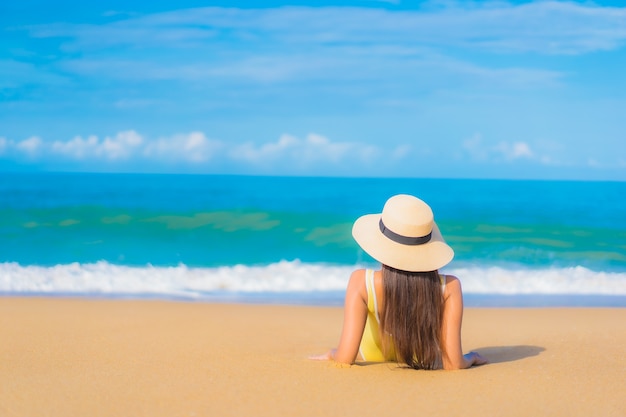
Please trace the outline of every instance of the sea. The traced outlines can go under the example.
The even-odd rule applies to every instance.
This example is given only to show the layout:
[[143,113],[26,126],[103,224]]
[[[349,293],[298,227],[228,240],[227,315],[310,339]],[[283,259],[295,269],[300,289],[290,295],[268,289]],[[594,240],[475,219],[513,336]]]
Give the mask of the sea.
[[388,197],[401,193],[415,195],[430,204],[446,242],[455,250],[455,259],[441,271],[461,278],[466,306],[503,307],[585,306],[594,307],[626,307],[626,182],[449,179],[286,177],[146,174],[22,173],[0,173],[0,296],[164,299],[206,302],[324,305],[341,305],[351,270],[364,267],[377,268],[377,263],[361,250],[351,237],[351,225],[360,215],[380,212]]

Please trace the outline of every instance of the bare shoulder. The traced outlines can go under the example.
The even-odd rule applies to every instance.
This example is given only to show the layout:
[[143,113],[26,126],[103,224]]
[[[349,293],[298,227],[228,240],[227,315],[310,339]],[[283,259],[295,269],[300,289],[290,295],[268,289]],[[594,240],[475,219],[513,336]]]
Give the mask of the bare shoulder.
[[350,277],[350,281],[355,280],[364,279],[366,271],[365,269],[357,269],[352,272]]
[[445,285],[444,295],[444,299],[448,299],[451,296],[458,295],[462,294],[462,290],[461,283],[458,277],[451,275],[445,275],[446,280]]
[[355,294],[363,295],[367,296],[367,290],[365,280],[365,269],[358,269],[353,271],[351,275],[348,283],[347,292]]

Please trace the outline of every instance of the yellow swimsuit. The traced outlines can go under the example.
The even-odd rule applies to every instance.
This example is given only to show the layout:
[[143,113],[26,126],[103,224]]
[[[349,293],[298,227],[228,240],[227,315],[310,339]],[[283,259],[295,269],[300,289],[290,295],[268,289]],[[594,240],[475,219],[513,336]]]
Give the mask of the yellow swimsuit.
[[[383,347],[380,332],[380,321],[378,313],[378,307],[374,283],[374,270],[367,269],[365,276],[368,300],[367,303],[368,313],[363,335],[360,345],[359,350],[362,360],[370,362],[375,362],[396,361],[396,355],[392,343],[386,356],[383,352]],[[440,278],[442,287],[442,293],[445,289],[445,275],[440,274]]]

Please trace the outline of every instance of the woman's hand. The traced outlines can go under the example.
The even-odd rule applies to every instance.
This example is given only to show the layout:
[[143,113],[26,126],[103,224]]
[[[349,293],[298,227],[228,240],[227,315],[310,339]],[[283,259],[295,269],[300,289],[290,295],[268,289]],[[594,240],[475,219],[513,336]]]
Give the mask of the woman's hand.
[[323,354],[319,355],[313,355],[308,357],[308,359],[313,360],[321,360],[319,361],[326,360],[334,360],[334,356],[336,351],[336,349],[332,349],[327,352]]

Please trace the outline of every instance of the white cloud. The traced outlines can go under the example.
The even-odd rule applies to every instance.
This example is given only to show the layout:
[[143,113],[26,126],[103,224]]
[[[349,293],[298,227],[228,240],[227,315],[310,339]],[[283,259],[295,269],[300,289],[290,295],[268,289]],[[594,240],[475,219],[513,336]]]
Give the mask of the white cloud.
[[513,156],[514,158],[525,157],[533,157],[534,155],[530,148],[528,144],[524,142],[517,142],[513,144]]
[[106,137],[102,144],[100,151],[107,159],[124,159],[130,157],[135,149],[139,147],[143,142],[143,138],[134,131],[119,132],[115,137]]
[[5,137],[0,137],[0,155],[4,154],[6,149],[9,147],[9,143],[8,139],[4,138]]
[[33,156],[39,152],[42,146],[42,141],[38,136],[33,136],[19,142],[15,145],[18,151],[20,151],[30,156]]
[[66,142],[58,141],[53,142],[51,146],[51,151],[71,158],[80,160],[90,158],[113,160],[127,159],[134,155],[137,149],[143,144],[144,140],[137,132],[130,130],[121,132],[113,137],[105,137],[101,142],[98,137],[93,135],[83,139],[80,135]]
[[543,164],[548,165],[554,161],[548,155],[538,155],[533,151],[531,147],[527,142],[519,141],[512,142],[502,141],[494,145],[485,142],[480,133],[476,133],[472,136],[464,140],[462,144],[462,148],[471,159],[481,162],[499,162],[503,160],[507,161],[511,161],[524,159],[537,161]]
[[484,147],[482,135],[480,133],[476,133],[470,137],[464,140],[462,146],[465,151],[475,160],[482,161],[486,160],[488,157],[488,149]]
[[169,138],[160,138],[147,144],[144,149],[144,155],[148,158],[155,158],[164,160],[187,161],[197,163],[208,161],[223,145],[220,141],[208,139],[203,132],[190,132],[192,133],[175,135]]
[[263,144],[259,146],[250,142],[234,147],[229,154],[234,159],[267,166],[277,160],[284,160],[299,165],[308,165],[318,162],[328,162],[337,164],[346,160],[350,157],[360,161],[367,161],[372,159],[378,151],[376,147],[369,145],[347,142],[333,142],[323,136],[312,133],[302,139],[286,134],[282,135],[277,141]]
[[[219,154],[225,155],[224,160],[258,166],[272,167],[280,170],[317,168],[328,164],[339,166],[344,163],[372,161],[381,151],[375,146],[351,142],[334,142],[321,135],[312,133],[303,138],[287,134],[280,136],[277,141],[260,144],[250,142],[228,145],[221,141],[209,138],[202,132],[198,131],[153,139],[147,139],[132,129],[101,138],[95,135],[84,137],[78,136],[66,141],[45,142],[36,136],[17,142],[4,138],[0,138],[0,154],[7,154],[11,151],[16,155],[28,155],[40,161],[74,161],[78,162],[95,161],[113,163],[126,161],[156,163],[184,163],[201,164],[209,161]],[[410,148],[401,146],[388,153],[398,158],[404,156]]]
[[411,152],[412,148],[409,144],[403,144],[398,146],[392,151],[392,157],[395,159],[401,159],[405,157]]
[[95,136],[92,135],[85,139],[80,136],[77,136],[66,142],[56,141],[52,143],[51,150],[56,153],[62,154],[75,159],[83,159],[88,156],[90,156],[94,153],[94,149],[99,145],[99,139]]
[[[102,139],[94,135],[86,137],[77,136],[67,141],[46,142],[35,136],[19,141],[0,137],[0,156],[20,160],[20,155],[28,157],[28,161],[49,163],[94,162],[112,164],[123,162],[135,164],[139,167],[156,164],[189,164],[190,169],[194,166],[219,170],[227,168],[225,172],[268,172],[285,174],[308,172],[320,174],[327,172],[353,173],[373,169],[385,170],[400,160],[416,153],[434,159],[441,150],[425,149],[416,149],[410,144],[399,144],[385,148],[358,142],[334,141],[323,135],[311,133],[303,137],[286,134],[281,135],[276,141],[264,143],[228,143],[207,137],[205,133],[198,131],[151,139],[144,137],[132,129]],[[501,141],[497,143],[486,141],[479,132],[464,140],[458,150],[473,161],[489,164],[512,163],[525,160],[544,165],[563,165],[540,145],[538,153],[528,141]],[[598,161],[589,159],[586,166],[599,166]]]
[[513,160],[523,158],[532,159],[534,155],[528,144],[524,142],[517,142],[511,143],[505,142],[501,142],[493,148],[495,152],[499,153],[509,160]]
[[229,154],[235,159],[244,160],[250,162],[256,163],[269,160],[283,155],[296,147],[300,142],[298,139],[290,135],[282,135],[277,142],[269,143],[264,144],[258,147],[251,142],[245,143],[234,148]]
[[149,140],[133,130],[119,132],[113,136],[107,136],[102,139],[95,135],[91,135],[86,137],[78,136],[66,141],[43,142],[39,137],[34,136],[18,142],[2,137],[0,141],[0,154],[7,154],[11,152],[17,155],[23,155],[42,160],[52,160],[59,157],[69,160],[78,161],[106,161],[113,162],[120,161],[137,160],[161,162],[183,162],[200,163],[208,160],[223,146],[220,141],[208,139],[202,132],[194,132]]

